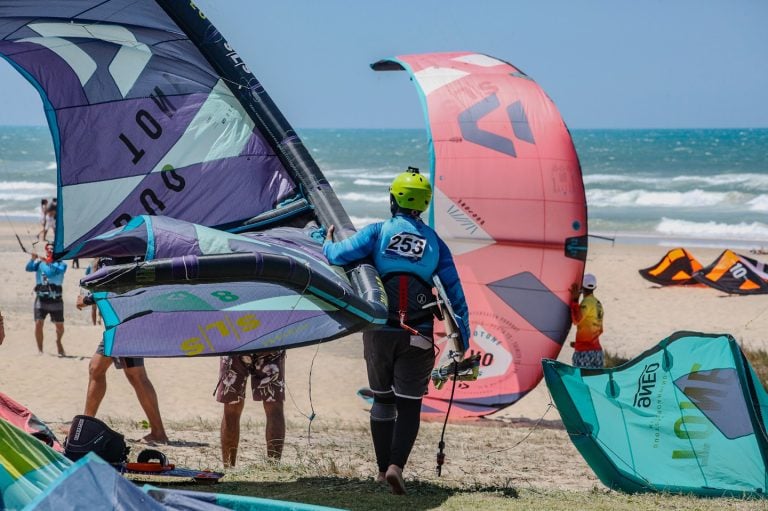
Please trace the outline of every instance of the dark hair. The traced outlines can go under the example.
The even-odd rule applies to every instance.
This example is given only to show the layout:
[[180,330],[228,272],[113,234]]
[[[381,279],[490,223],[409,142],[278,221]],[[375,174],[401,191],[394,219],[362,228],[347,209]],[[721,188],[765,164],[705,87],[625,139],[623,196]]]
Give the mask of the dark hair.
[[48,204],[48,200],[46,199],[41,199],[41,205],[46,204]]

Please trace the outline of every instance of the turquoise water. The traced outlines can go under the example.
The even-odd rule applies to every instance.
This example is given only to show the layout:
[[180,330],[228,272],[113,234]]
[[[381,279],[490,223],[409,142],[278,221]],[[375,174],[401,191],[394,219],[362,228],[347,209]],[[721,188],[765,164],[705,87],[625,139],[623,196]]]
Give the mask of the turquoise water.
[[[659,241],[687,239],[710,245],[733,239],[743,246],[761,246],[768,243],[768,129],[708,130],[573,130],[572,134],[582,165],[587,196],[590,233]],[[392,177],[409,165],[424,168],[428,166],[427,141],[423,130],[348,130],[315,129],[298,131],[333,186],[354,222],[359,225],[388,216],[387,189]],[[0,210],[12,216],[35,217],[40,198],[55,195],[55,159],[48,130],[44,127],[7,127],[0,127]]]

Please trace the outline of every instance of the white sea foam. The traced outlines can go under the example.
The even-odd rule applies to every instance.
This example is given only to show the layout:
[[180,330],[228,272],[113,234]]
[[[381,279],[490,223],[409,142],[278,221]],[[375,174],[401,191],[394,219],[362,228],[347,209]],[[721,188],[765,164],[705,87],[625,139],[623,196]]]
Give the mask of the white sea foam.
[[740,205],[746,201],[746,196],[737,192],[709,192],[698,189],[684,192],[637,190],[625,191],[609,189],[587,190],[587,201],[590,206],[597,207],[673,207],[696,208],[709,207],[726,204]]
[[760,191],[768,191],[768,174],[748,173],[738,173],[736,174],[722,174],[710,176],[687,175],[669,176],[636,176],[620,174],[598,174],[584,175],[583,180],[586,186],[592,185],[596,186],[617,183],[628,185],[633,184],[664,188],[669,188],[670,184],[676,185],[702,187],[721,187],[725,186],[738,187],[743,190]]
[[760,195],[747,202],[750,211],[761,212],[763,213],[768,212],[768,195]]
[[55,161],[52,161],[48,163],[45,170],[57,170],[57,165]]
[[372,172],[370,169],[361,168],[351,168],[333,169],[323,170],[323,172],[326,177],[340,176],[347,177],[370,177]]
[[389,202],[389,196],[386,194],[370,194],[354,192],[350,192],[348,193],[340,194],[338,198],[342,201],[367,202],[376,203],[385,202]]
[[359,217],[351,216],[350,219],[355,227],[358,230],[372,223],[378,222],[384,220],[382,218],[372,217]]
[[768,240],[768,225],[758,222],[730,224],[712,221],[706,222],[695,222],[666,218],[662,218],[656,228],[657,232],[669,236],[692,237],[696,238],[719,239]]
[[612,174],[592,174],[590,175],[583,175],[583,181],[586,185],[618,183],[628,183],[651,184],[660,183],[663,178],[655,177],[647,177],[631,176]]
[[33,210],[4,210],[3,213],[4,217],[6,215],[10,218],[16,218],[29,219],[33,218],[38,219],[39,212],[37,208]]
[[354,184],[360,186],[368,186],[387,187],[391,184],[391,180],[379,180],[363,178],[359,178],[354,180]]
[[49,195],[56,190],[56,185],[51,183],[47,183],[23,181],[0,181],[0,192],[27,191],[34,191],[41,192],[37,195]]
[[693,185],[724,186],[739,186],[745,189],[759,191],[764,190],[768,191],[768,175],[764,174],[746,173],[738,174],[723,174],[711,176],[677,176],[672,178],[673,183],[689,183]]
[[357,168],[347,168],[323,170],[323,173],[328,177],[342,177],[350,179],[379,179],[388,181],[397,176],[401,172],[388,168]]
[[41,197],[41,195],[37,193],[20,193],[16,192],[12,193],[5,193],[0,190],[0,201],[28,201],[37,199],[38,201]]

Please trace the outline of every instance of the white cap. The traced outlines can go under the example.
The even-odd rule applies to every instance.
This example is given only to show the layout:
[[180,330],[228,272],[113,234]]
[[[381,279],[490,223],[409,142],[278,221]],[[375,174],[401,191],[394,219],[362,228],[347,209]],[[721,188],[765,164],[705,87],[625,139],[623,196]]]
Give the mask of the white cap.
[[596,277],[592,274],[584,274],[582,288],[592,290],[596,288],[597,282]]

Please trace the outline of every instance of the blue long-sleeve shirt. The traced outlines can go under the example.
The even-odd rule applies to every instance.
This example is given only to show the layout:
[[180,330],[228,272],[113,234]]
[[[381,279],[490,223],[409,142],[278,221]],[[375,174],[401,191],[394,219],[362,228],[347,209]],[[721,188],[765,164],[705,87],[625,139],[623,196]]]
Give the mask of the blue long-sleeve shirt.
[[386,221],[370,224],[349,238],[339,242],[326,241],[323,246],[323,253],[332,265],[344,265],[367,258],[372,258],[375,266],[383,278],[392,273],[406,273],[415,275],[425,282],[431,283],[434,275],[438,276],[443,284],[447,297],[451,303],[465,348],[467,348],[470,337],[469,319],[467,304],[457,271],[450,250],[437,233],[418,218],[399,214]]
[[64,277],[67,267],[66,263],[59,261],[48,263],[39,259],[30,259],[27,264],[25,270],[28,272],[36,272],[36,284],[41,285],[52,284],[62,286]]

